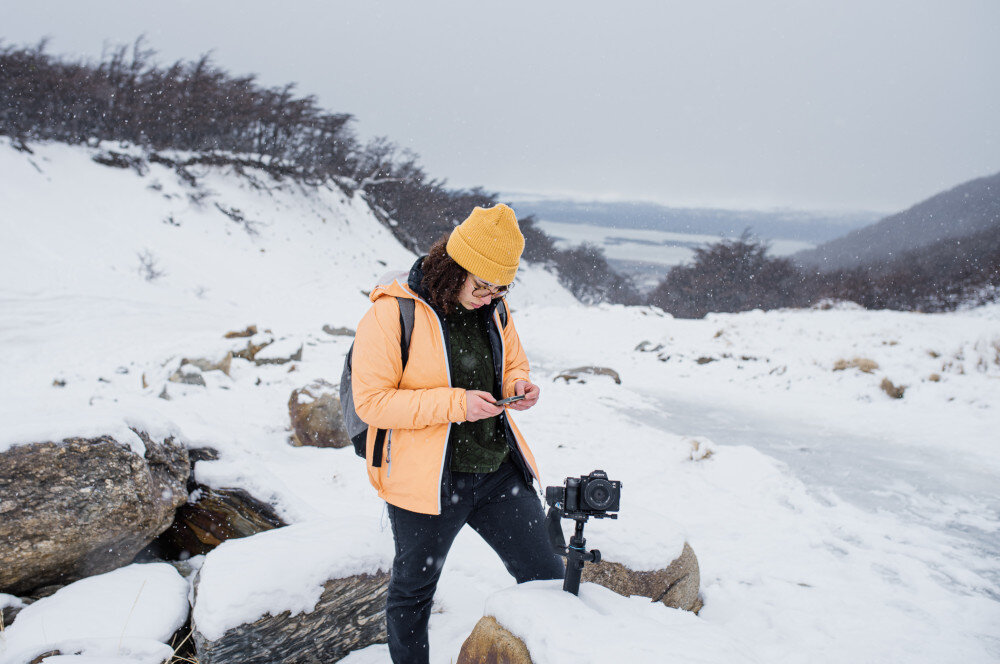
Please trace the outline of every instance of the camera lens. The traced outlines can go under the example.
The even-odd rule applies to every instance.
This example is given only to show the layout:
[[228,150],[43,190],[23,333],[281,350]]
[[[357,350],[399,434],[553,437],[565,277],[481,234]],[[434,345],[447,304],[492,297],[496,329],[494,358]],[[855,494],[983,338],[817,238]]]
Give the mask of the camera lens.
[[598,511],[602,511],[606,510],[611,506],[613,499],[613,487],[607,479],[591,478],[584,491],[584,501],[591,510]]
[[546,488],[546,502],[551,506],[556,506],[556,505],[564,502],[565,498],[565,489],[561,486],[551,486]]

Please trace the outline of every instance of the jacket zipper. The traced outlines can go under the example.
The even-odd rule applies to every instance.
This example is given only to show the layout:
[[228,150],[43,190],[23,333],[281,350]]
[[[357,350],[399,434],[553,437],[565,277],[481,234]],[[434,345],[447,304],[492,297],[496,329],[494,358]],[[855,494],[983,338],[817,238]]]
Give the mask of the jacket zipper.
[[[430,305],[407,285],[403,287],[419,301],[429,308],[433,313],[439,325],[439,331],[441,335],[448,387],[452,387],[450,368],[450,362],[448,356],[448,348],[444,330],[444,323]],[[437,499],[437,513],[442,514],[442,485],[446,461],[448,457],[448,442],[450,439],[451,422],[449,422],[446,432],[445,443],[445,447],[442,457],[436,489]]]
[[[493,318],[497,331],[500,344],[501,353],[500,364],[500,385],[502,390],[504,383],[505,359],[505,345],[502,326],[499,318],[499,314],[494,306],[493,314]],[[506,409],[502,415],[503,420],[503,424],[506,429],[504,433],[505,437],[508,431],[514,443],[513,448],[518,455],[524,467],[531,476],[535,475],[534,471],[522,452],[516,436],[506,420],[507,416]],[[541,486],[541,479],[537,477],[534,478]],[[510,313],[508,309],[508,323]],[[502,391],[500,396],[503,397]]]
[[394,430],[389,430],[387,436],[386,463],[387,464],[386,475],[387,479],[391,474],[391,450],[392,438]]

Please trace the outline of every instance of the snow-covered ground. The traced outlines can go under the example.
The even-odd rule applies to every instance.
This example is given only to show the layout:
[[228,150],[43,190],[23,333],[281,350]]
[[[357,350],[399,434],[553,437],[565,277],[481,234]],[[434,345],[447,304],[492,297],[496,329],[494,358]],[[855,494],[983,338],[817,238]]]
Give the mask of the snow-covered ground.
[[[605,661],[610,653],[636,653],[636,662],[661,662],[671,654],[702,661],[823,662],[987,662],[1000,660],[1000,355],[1000,305],[940,316],[866,311],[853,308],[718,315],[695,321],[676,320],[653,309],[579,305],[548,272],[527,266],[509,303],[543,395],[538,407],[514,416],[535,450],[547,485],[600,468],[624,483],[621,520],[588,524],[588,545],[637,568],[667,565],[685,538],[699,557],[705,606],[699,617],[606,594],[586,585],[578,601],[543,583],[516,588],[491,550],[470,531],[461,534],[447,562],[431,622],[432,662],[449,663],[486,609],[521,634],[544,663],[572,651],[574,661]],[[336,383],[351,337],[326,334],[322,325],[354,327],[368,305],[365,293],[386,269],[407,267],[414,258],[355,200],[334,189],[317,190],[203,168],[197,190],[154,163],[145,175],[94,164],[91,149],[38,144],[33,155],[15,152],[0,138],[0,343],[6,363],[0,386],[0,451],[11,444],[102,433],[126,435],[128,424],[175,435],[192,447],[213,446],[220,460],[198,462],[197,480],[214,487],[239,486],[272,503],[293,528],[222,546],[205,559],[205,572],[224,558],[302,550],[301,565],[285,565],[261,583],[283,588],[256,610],[300,610],[317,596],[318,570],[338,569],[323,528],[340,528],[340,537],[365,543],[350,564],[374,566],[392,557],[383,511],[353,451],[290,446],[287,404],[290,391],[320,378]],[[206,370],[204,387],[167,381],[185,357],[217,360],[247,342],[221,335],[256,323],[277,357],[304,348],[301,362],[260,367],[234,359],[230,375]],[[115,602],[95,594],[93,638],[126,633],[118,607],[137,595],[127,584],[105,583],[122,589]],[[244,619],[247,607],[221,583],[215,592],[213,631]],[[5,647],[54,638],[18,618],[3,637]],[[556,377],[564,370],[589,365],[611,367],[623,382],[585,373],[583,384]],[[343,660],[351,664],[388,661],[385,646],[372,646]],[[61,625],[58,602],[41,599],[31,613]],[[872,373],[833,367],[861,357],[879,364]],[[902,399],[891,398],[880,388],[883,378],[907,387]],[[165,274],[148,282],[142,273],[140,254]],[[222,212],[235,210],[256,224],[247,229]],[[163,624],[142,636],[162,640]]]

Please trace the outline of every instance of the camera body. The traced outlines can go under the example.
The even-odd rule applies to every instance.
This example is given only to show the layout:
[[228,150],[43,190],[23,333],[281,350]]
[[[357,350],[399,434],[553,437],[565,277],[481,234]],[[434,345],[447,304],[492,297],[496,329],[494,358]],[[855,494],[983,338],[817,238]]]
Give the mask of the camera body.
[[566,478],[564,486],[546,487],[546,502],[551,506],[560,509],[565,517],[571,518],[577,515],[587,517],[591,516],[599,518],[609,516],[607,512],[618,512],[620,504],[621,482],[609,480],[607,474],[602,470],[594,470],[588,475]]

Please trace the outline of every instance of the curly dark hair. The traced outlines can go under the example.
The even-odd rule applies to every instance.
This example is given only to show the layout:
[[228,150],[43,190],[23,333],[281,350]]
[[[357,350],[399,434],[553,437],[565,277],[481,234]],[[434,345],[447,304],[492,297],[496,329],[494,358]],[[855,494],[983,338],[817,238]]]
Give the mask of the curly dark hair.
[[421,283],[428,293],[428,298],[432,306],[447,315],[453,311],[458,303],[458,296],[467,279],[468,272],[446,253],[446,245],[450,235],[446,234],[433,244],[422,263],[423,277]]

